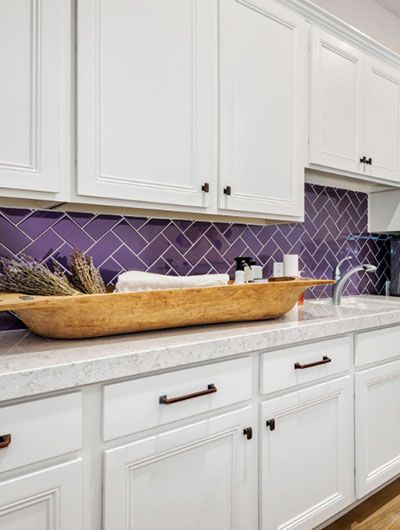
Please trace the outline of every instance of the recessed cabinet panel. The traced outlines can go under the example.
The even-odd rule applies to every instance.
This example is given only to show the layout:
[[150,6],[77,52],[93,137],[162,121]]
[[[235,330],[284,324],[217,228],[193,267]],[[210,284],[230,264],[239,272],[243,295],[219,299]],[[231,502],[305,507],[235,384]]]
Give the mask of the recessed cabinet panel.
[[379,178],[400,181],[400,71],[368,58],[366,62],[365,107],[365,153],[372,163],[365,166],[366,173]]
[[216,34],[217,4],[212,0],[120,0],[83,0],[78,7],[78,155],[78,192],[85,195],[159,203],[206,207],[209,194],[202,192],[202,183],[212,181],[216,176],[215,152],[216,138],[216,105],[217,85],[216,55],[217,45]]
[[354,172],[362,170],[360,162],[361,152],[362,85],[363,79],[363,54],[359,51],[346,43],[314,27],[312,31],[311,52],[310,116],[310,146],[309,155],[311,163]]
[[83,530],[82,483],[82,464],[80,460],[71,462],[4,482],[0,482],[0,529],[7,530]]
[[270,530],[308,529],[313,528],[344,508],[353,501],[354,458],[353,433],[353,385],[350,376],[339,379],[264,402],[261,406],[262,452],[261,500],[262,530]]
[[0,473],[9,470],[79,450],[82,446],[82,392],[73,392],[64,395],[29,401],[0,407],[0,436],[10,434],[11,442],[8,447],[0,450]]
[[[306,47],[305,38],[305,22],[301,17],[270,0],[254,2],[235,0],[222,0],[220,19],[220,61],[221,65],[220,118],[220,179],[221,191],[219,205],[224,209],[265,214],[300,216],[303,212],[304,128],[303,113],[306,96],[304,87]],[[222,192],[228,188],[231,194]]]
[[374,368],[356,374],[356,446],[357,494],[359,498],[370,492],[400,472],[400,403],[398,397],[400,393],[400,360]]
[[5,188],[51,192],[58,192],[61,188],[61,178],[69,179],[71,153],[68,151],[70,131],[68,127],[71,92],[69,88],[69,71],[71,58],[70,39],[70,3],[66,0],[0,0],[0,70],[2,74],[0,88],[0,187]]
[[251,407],[226,414],[107,451],[105,458],[105,530],[170,530],[174,529],[195,530],[257,530],[257,433],[250,440],[242,433],[245,428],[253,426],[254,415]]

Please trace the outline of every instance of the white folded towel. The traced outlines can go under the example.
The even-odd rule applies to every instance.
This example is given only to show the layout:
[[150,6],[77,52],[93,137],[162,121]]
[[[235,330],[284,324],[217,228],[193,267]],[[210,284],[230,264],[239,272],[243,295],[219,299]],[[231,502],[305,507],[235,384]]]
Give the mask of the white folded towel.
[[138,271],[129,271],[119,275],[116,286],[116,292],[131,292],[169,289],[207,287],[214,286],[227,285],[230,277],[226,274],[215,274],[187,276],[169,276]]

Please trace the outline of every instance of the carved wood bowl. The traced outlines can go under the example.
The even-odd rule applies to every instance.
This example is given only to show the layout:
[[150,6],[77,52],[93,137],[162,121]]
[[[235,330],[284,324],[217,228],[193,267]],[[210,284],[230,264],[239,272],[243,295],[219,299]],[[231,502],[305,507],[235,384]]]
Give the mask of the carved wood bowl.
[[218,323],[263,320],[276,318],[290,311],[295,305],[301,293],[310,287],[335,283],[330,280],[322,280],[299,278],[275,278],[267,283],[262,283],[179,289],[125,293],[111,293],[92,295],[64,296],[32,296],[13,293],[0,293],[0,311],[10,311],[16,316],[31,330],[40,336],[58,339],[75,339],[187,326]]

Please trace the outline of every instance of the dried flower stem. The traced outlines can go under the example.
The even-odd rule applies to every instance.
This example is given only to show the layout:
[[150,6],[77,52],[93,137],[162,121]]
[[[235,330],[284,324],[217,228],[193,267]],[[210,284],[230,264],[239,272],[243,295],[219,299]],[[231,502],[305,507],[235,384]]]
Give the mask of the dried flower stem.
[[100,294],[106,292],[106,288],[102,278],[98,270],[93,263],[93,258],[85,255],[83,251],[76,249],[72,252],[71,261],[71,267],[72,281],[75,287],[85,294]]
[[39,263],[32,258],[21,256],[18,261],[12,259],[4,258],[0,259],[3,271],[0,275],[0,290],[34,295],[47,296],[73,296],[81,294],[70,282],[60,267],[54,274],[46,265]]

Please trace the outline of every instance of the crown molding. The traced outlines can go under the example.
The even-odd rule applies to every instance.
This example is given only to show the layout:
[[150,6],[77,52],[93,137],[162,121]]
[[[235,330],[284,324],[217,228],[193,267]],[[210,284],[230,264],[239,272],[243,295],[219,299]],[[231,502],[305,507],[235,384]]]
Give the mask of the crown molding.
[[341,38],[346,40],[360,49],[365,52],[388,62],[396,66],[400,67],[400,55],[386,47],[374,39],[315,4],[309,0],[279,0],[281,3],[303,15],[310,24],[316,25],[323,29],[336,34]]

